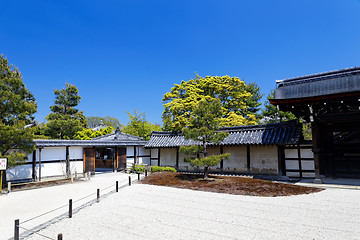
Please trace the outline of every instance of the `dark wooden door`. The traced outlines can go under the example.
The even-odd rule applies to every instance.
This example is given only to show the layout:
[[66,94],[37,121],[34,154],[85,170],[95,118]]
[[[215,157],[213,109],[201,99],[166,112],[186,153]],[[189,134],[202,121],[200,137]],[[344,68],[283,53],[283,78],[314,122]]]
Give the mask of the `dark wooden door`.
[[126,169],[126,148],[117,148],[117,168],[118,170],[122,170]]
[[92,172],[90,173],[95,174],[95,154],[96,150],[93,148],[84,148],[84,172]]

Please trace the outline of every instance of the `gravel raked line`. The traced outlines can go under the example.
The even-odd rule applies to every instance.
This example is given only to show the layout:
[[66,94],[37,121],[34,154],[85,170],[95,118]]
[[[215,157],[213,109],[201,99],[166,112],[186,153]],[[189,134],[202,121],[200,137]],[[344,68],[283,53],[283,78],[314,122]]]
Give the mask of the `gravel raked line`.
[[[58,233],[63,233],[63,240],[74,239],[194,239],[328,239],[360,239],[360,190],[328,189],[321,192],[312,194],[286,197],[256,197],[213,193],[140,184],[136,184],[130,187],[125,188],[93,205],[80,211],[74,215],[72,219],[65,219],[39,232],[44,235],[56,238]],[[33,235],[26,239],[43,239],[39,236]]]

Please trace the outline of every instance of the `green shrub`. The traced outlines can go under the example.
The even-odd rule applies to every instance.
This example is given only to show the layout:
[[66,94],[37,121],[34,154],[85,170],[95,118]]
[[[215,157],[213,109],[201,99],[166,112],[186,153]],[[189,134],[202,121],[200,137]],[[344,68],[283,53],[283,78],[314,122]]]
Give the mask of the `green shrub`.
[[151,172],[161,172],[165,171],[172,172],[176,172],[176,169],[172,167],[164,167],[155,166],[151,167]]
[[144,165],[136,165],[132,167],[131,170],[133,172],[145,172],[145,168],[146,169]]

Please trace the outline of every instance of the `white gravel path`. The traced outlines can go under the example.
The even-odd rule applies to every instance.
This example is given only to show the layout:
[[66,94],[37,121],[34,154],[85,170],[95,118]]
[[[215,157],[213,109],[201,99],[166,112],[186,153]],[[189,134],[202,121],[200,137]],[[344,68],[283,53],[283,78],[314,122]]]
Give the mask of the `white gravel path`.
[[[63,240],[74,239],[173,239],[290,239],[360,239],[360,190],[332,189],[327,189],[321,192],[307,195],[284,197],[256,197],[222,194],[138,184],[122,189],[122,190],[75,214],[72,219],[65,219],[39,232],[55,239],[58,233],[63,233]],[[43,239],[35,234],[26,239]]]
[[[119,180],[119,185],[128,183],[128,174],[118,173],[108,173],[104,174],[98,174],[94,176],[88,181],[82,181],[61,185],[30,190],[19,191],[1,195],[0,198],[0,240],[8,239],[14,236],[14,219],[20,219],[20,223],[54,209],[64,206],[64,207],[54,212],[20,225],[25,228],[30,229],[50,220],[59,215],[68,211],[68,203],[69,199],[77,200],[85,196],[91,195],[91,197],[84,199],[73,204],[74,209],[96,197],[96,190],[105,188],[112,185],[112,187],[105,192],[115,189],[115,182]],[[133,174],[132,179],[136,179],[138,177]],[[24,230],[20,229],[21,234]]]

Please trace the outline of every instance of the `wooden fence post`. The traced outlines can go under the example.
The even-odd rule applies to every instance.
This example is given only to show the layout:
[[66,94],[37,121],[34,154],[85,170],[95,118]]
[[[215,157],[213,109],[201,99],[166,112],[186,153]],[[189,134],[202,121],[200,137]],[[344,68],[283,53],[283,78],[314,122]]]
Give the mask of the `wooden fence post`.
[[72,199],[69,199],[69,218],[72,218]]
[[58,234],[57,240],[63,240],[63,236],[60,232],[60,234]]
[[97,202],[99,202],[100,198],[100,189],[97,189]]
[[129,186],[131,186],[131,176],[129,176]]
[[140,173],[138,173],[138,182],[140,179]]
[[19,240],[19,219],[16,219],[15,221],[14,236],[14,240]]
[[118,181],[116,181],[116,192],[118,192]]
[[145,170],[145,176],[146,178],[148,173],[147,170]]

